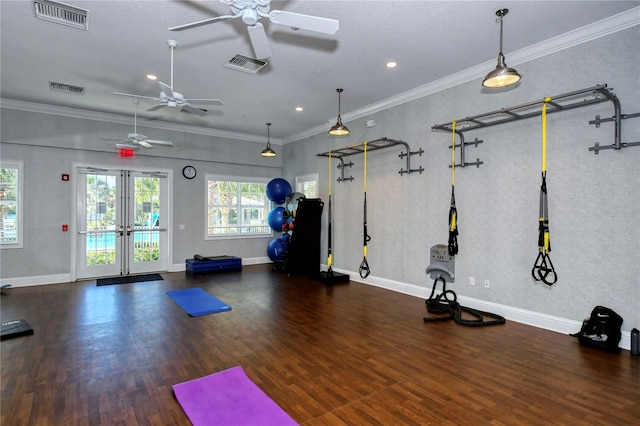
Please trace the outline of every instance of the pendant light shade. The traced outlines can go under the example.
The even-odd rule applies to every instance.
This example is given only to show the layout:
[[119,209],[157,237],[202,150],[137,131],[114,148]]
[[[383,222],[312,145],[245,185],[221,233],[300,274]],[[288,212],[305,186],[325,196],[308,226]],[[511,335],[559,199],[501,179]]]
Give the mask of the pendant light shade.
[[339,102],[338,105],[338,115],[336,124],[329,130],[329,134],[336,136],[341,136],[348,135],[350,132],[348,128],[344,125],[343,125],[340,114],[340,95],[343,89],[340,88],[336,89],[338,95]]
[[503,50],[503,17],[507,15],[509,9],[501,9],[495,12],[500,24],[500,49],[497,62],[497,66],[494,70],[487,74],[482,83],[483,87],[494,88],[506,87],[516,83],[521,80],[521,75],[514,69],[507,66],[505,60],[502,50]]
[[277,155],[275,151],[271,148],[270,141],[270,135],[269,131],[271,123],[266,123],[267,126],[268,136],[266,148],[261,152],[261,156],[266,157],[274,157]]

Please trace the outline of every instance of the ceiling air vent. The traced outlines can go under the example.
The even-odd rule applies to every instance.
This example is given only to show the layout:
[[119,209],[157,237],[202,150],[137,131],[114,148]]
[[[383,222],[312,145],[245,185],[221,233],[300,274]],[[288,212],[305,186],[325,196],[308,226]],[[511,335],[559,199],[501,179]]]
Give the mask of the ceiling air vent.
[[80,95],[84,95],[85,89],[82,87],[69,85],[67,84],[53,82],[49,82],[49,86],[51,90],[55,91],[68,93]]
[[256,74],[260,70],[267,65],[267,62],[245,56],[237,54],[224,65],[224,66],[228,68],[233,69],[252,74]]
[[85,30],[88,28],[88,10],[82,9],[62,3],[46,0],[34,0],[35,14],[37,18]]

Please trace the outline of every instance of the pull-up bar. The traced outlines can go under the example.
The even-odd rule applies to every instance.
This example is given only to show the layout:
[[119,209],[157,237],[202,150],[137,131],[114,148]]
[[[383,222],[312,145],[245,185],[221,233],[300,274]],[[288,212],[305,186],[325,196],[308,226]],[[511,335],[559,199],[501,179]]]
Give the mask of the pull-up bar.
[[349,156],[364,153],[366,143],[366,149],[368,153],[377,150],[400,145],[404,147],[407,151],[402,151],[399,155],[400,159],[406,157],[406,170],[401,168],[399,172],[401,176],[407,173],[419,172],[421,175],[424,170],[422,166],[416,169],[411,169],[410,162],[410,157],[417,154],[421,156],[424,152],[422,148],[417,151],[411,151],[407,142],[400,140],[391,139],[386,137],[383,137],[378,139],[372,140],[322,153],[318,153],[317,156],[327,157],[331,156],[340,160],[340,165],[337,167],[341,169],[341,177],[336,180],[339,182],[346,180],[353,180],[354,177],[344,178],[344,168],[353,166],[352,162],[345,164],[343,158]]
[[[609,101],[614,104],[614,116],[609,119],[597,119],[589,124],[594,124],[607,121],[615,121],[614,144],[605,146],[596,145],[588,150],[597,154],[599,150],[612,148],[618,150],[624,147],[640,145],[640,142],[621,143],[621,119],[636,117],[640,114],[631,114],[627,115],[621,114],[620,101],[605,83],[588,88],[549,97],[553,100],[547,103],[547,114],[583,107]],[[461,138],[461,152],[463,157],[462,166],[464,166],[464,146],[471,143],[464,143],[464,132],[486,127],[498,125],[518,120],[539,116],[541,107],[545,102],[545,98],[522,104],[456,120],[457,125],[456,132]],[[452,132],[452,122],[434,125],[431,129]]]

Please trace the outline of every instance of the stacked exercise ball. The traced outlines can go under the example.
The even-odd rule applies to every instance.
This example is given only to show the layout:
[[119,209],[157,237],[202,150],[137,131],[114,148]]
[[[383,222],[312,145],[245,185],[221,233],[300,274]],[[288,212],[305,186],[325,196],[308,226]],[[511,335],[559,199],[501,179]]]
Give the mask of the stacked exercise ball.
[[[292,187],[285,179],[279,178],[275,178],[268,183],[266,189],[267,198],[275,204],[283,204],[292,192]],[[277,232],[283,231],[289,220],[285,207],[279,206],[274,208],[269,212],[267,220],[270,227]],[[286,243],[289,237],[288,234],[276,238],[268,244],[267,252],[270,259],[275,262],[283,260],[283,254],[286,249]]]
[[266,189],[266,194],[269,200],[277,204],[283,204],[288,196],[292,193],[292,188],[290,184],[284,179],[280,178],[275,178],[268,183]]

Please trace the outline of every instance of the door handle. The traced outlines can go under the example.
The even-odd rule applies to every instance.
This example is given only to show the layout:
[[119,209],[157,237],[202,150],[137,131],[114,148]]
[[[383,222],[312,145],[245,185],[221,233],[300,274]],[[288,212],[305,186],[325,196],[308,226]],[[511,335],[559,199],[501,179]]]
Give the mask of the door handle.
[[121,224],[120,226],[119,224],[117,232],[119,232],[119,235],[122,236],[123,236],[124,232],[124,228]]
[[129,236],[133,230],[129,224],[127,227],[127,236]]

